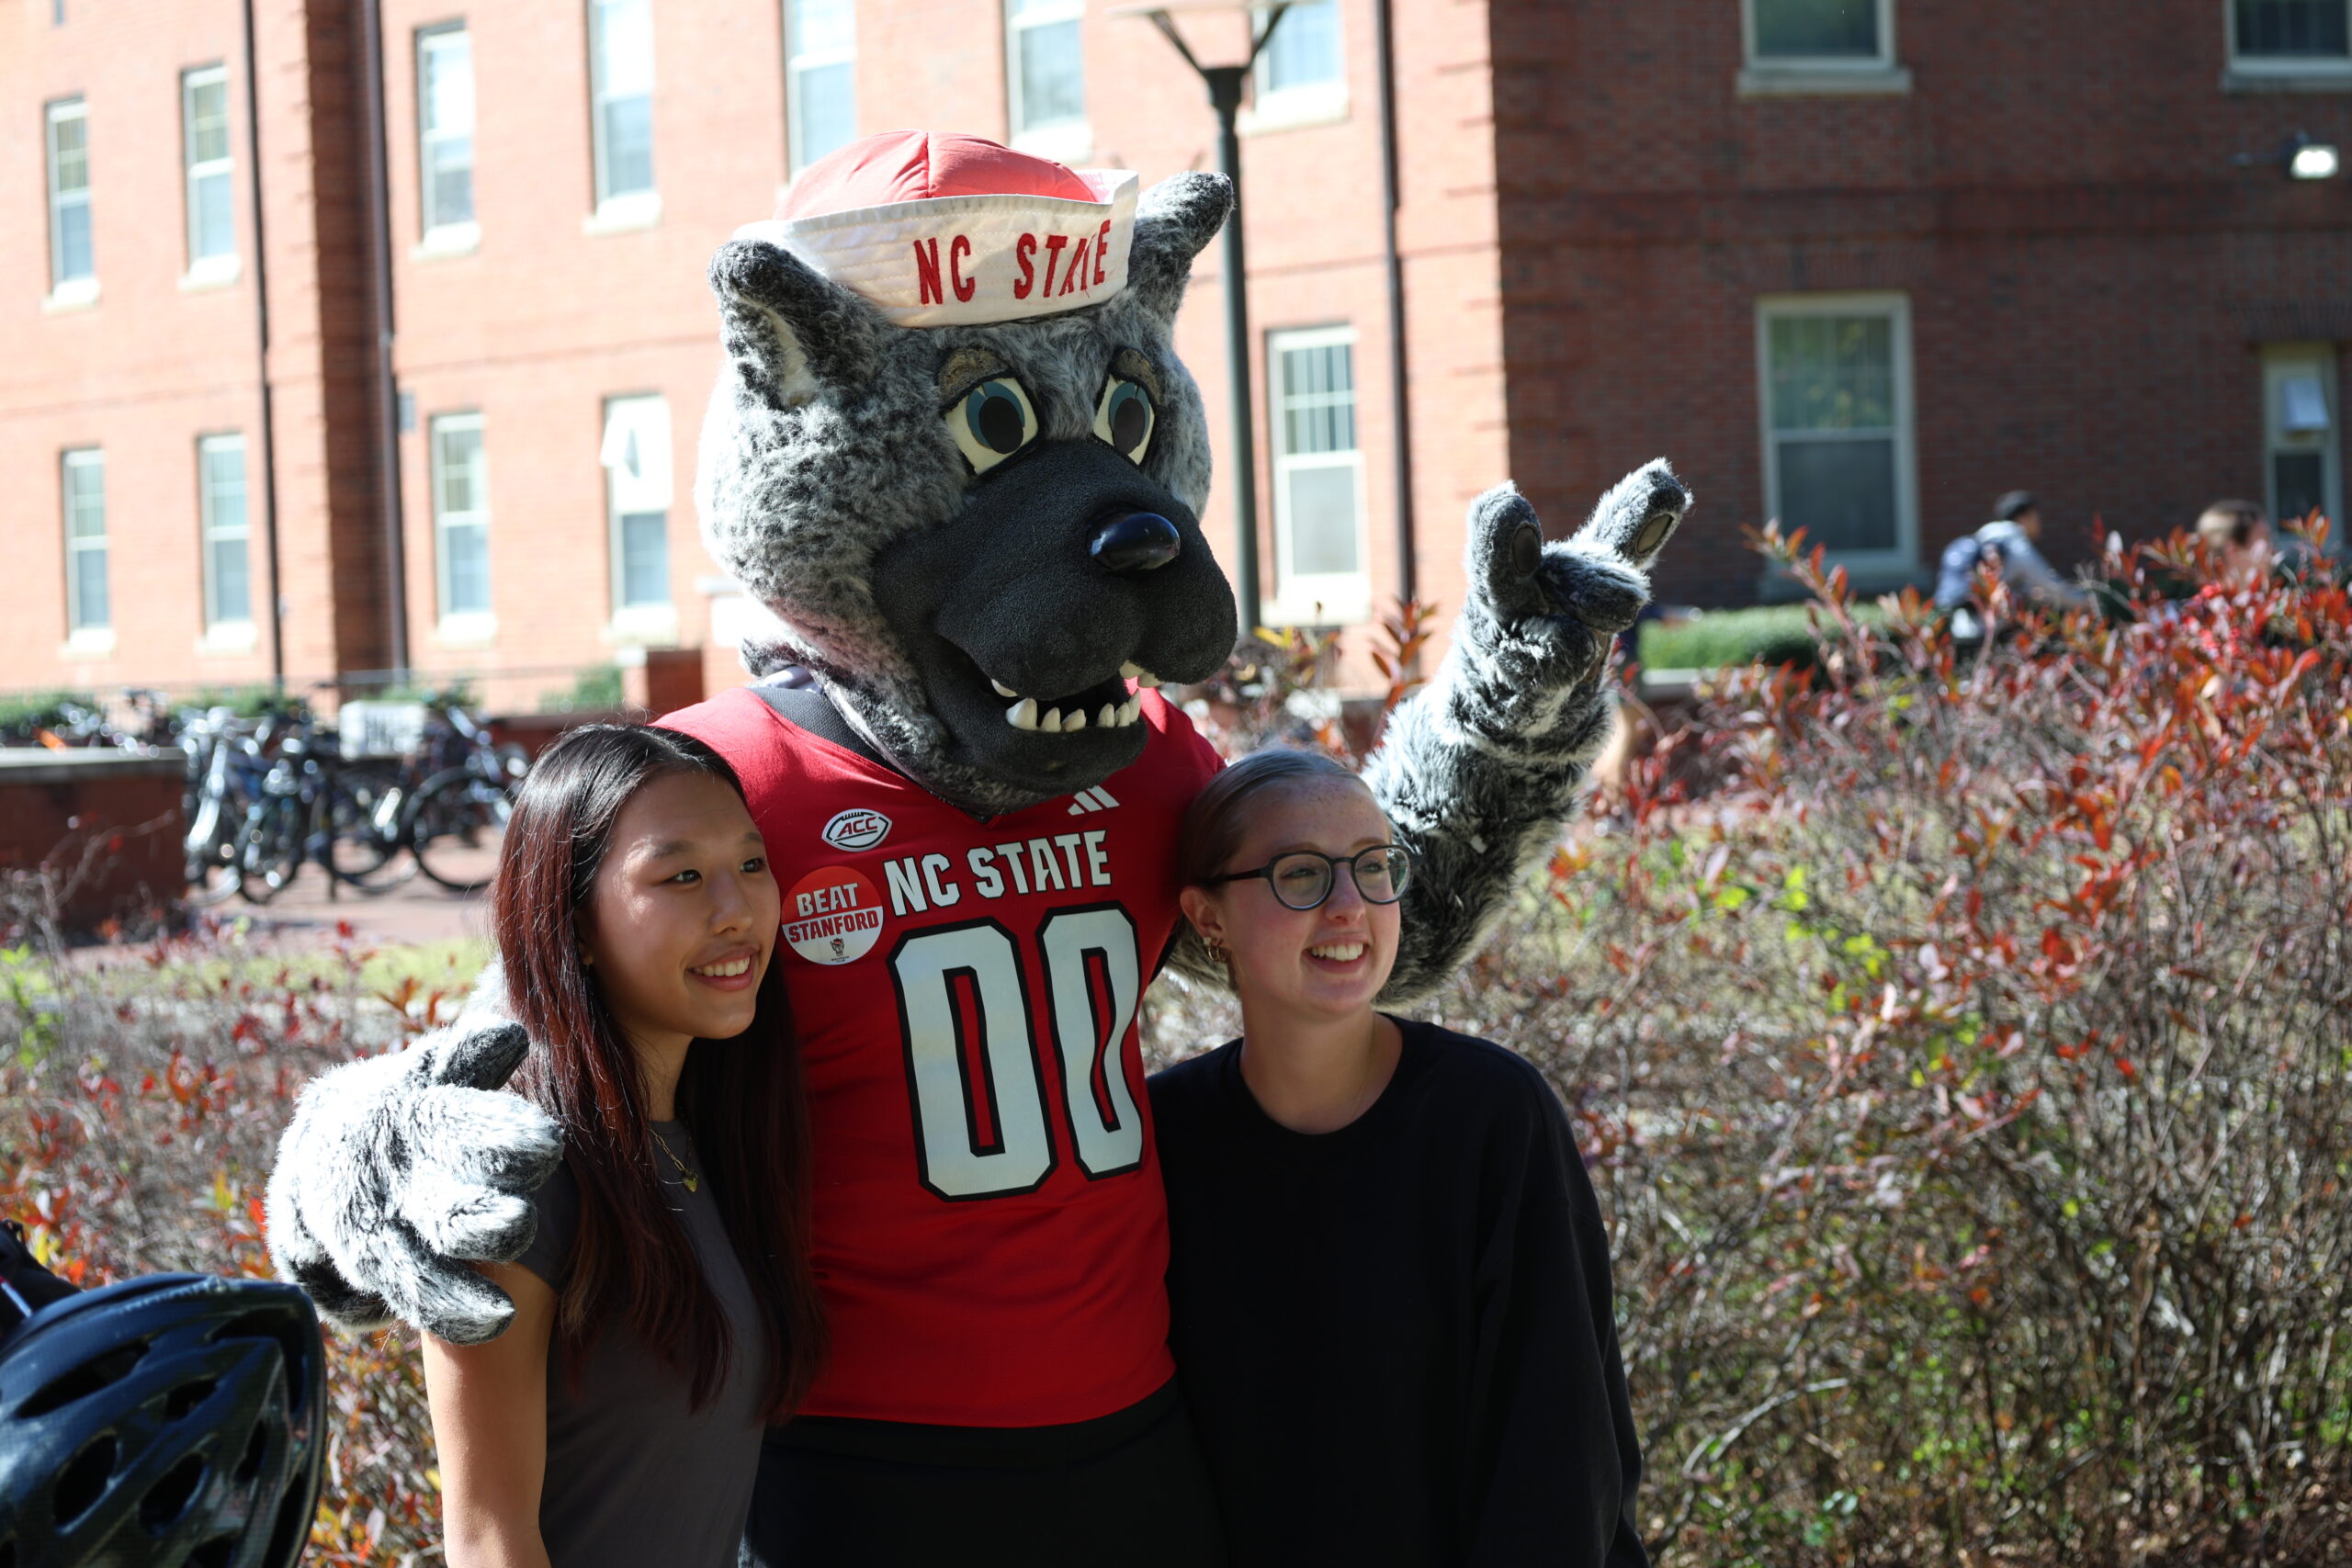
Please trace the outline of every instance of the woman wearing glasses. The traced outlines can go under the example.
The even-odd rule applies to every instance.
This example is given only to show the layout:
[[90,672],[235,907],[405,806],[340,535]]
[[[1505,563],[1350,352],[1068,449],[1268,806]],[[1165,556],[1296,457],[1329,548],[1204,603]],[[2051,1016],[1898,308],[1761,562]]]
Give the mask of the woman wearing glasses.
[[1243,1038],[1156,1075],[1149,1085],[1171,1222],[1171,1344],[1219,1496],[1234,1568],[1270,1564],[1533,1564],[1629,1568],[1647,1562],[1634,1528],[1639,1461],[1611,1312],[1606,1232],[1560,1102],[1532,1066],[1499,1046],[1374,1010],[1393,964],[1411,859],[1357,777],[1319,755],[1272,750],[1242,760],[1212,780],[1189,809],[1183,837],[1185,915],[1230,974],[1243,1013]]

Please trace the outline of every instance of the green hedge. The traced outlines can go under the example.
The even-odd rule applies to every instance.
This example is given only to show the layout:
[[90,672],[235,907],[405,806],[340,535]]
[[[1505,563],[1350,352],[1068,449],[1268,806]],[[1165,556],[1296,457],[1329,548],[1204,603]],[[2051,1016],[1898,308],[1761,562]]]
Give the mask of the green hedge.
[[92,693],[60,690],[0,695],[0,744],[29,744],[37,728],[54,728],[63,722],[62,705],[70,704],[93,708],[97,701]]
[[[1702,612],[1679,621],[1647,621],[1639,627],[1639,659],[1645,669],[1713,669],[1755,662],[1809,666],[1816,661],[1816,637],[1804,604]],[[1880,618],[1875,606],[1856,605],[1857,618],[1872,622]]]
[[542,713],[567,712],[607,712],[623,707],[624,689],[622,672],[616,665],[589,667],[579,671],[570,691],[549,691],[540,697],[538,706]]

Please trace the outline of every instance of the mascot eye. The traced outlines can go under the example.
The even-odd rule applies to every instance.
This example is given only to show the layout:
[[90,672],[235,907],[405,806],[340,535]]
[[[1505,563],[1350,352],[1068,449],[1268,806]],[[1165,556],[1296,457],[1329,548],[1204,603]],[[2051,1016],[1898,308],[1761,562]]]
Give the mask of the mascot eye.
[[1155,412],[1148,393],[1138,385],[1114,376],[1107,382],[1095,417],[1094,432],[1098,437],[1135,463],[1142,463],[1155,423]]
[[946,412],[945,421],[952,436],[976,473],[984,473],[1035,440],[1039,423],[1027,394],[1017,380],[1001,378],[984,381]]

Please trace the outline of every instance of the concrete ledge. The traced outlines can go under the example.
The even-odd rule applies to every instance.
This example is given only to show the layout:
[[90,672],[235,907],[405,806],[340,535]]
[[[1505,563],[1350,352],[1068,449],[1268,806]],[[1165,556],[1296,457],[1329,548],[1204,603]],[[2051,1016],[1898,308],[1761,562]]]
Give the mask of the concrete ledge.
[[72,931],[100,929],[108,919],[141,919],[168,908],[183,893],[183,755],[177,750],[141,753],[107,749],[61,750],[0,748],[0,880],[27,886],[33,903]]
[[181,751],[137,752],[107,747],[58,750],[27,748],[0,748],[0,789],[21,785],[69,784],[90,780],[139,777],[183,777],[185,764]]
[[1903,96],[1912,92],[1912,73],[1905,67],[1868,68],[1749,66],[1739,73],[1735,86],[1739,98]]

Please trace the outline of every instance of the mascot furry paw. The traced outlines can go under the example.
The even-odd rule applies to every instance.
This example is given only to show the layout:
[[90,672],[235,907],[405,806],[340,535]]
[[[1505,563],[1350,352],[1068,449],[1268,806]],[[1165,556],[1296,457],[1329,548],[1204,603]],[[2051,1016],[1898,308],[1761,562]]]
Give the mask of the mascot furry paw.
[[[703,434],[696,496],[714,556],[776,619],[746,658],[763,681],[663,720],[715,744],[742,776],[785,896],[784,964],[814,1120],[814,1256],[831,1320],[833,1359],[792,1431],[865,1425],[891,1430],[1054,1428],[1117,1417],[1167,1385],[1164,1201],[1145,1125],[1136,1006],[1162,962],[1196,963],[1181,945],[1172,840],[1184,807],[1219,761],[1156,687],[1210,676],[1236,643],[1234,600],[1198,526],[1211,471],[1201,400],[1170,340],[1191,263],[1228,215],[1226,181],[1185,173],[1138,196],[1131,175],[1076,172],[975,139],[903,132],[854,142],[803,175],[782,218],[742,232],[711,264],[728,361]],[[1392,998],[1426,994],[1477,943],[1527,860],[1555,834],[1611,721],[1601,682],[1609,643],[1644,604],[1646,569],[1690,504],[1661,462],[1611,491],[1575,538],[1547,545],[1529,505],[1506,485],[1471,510],[1469,595],[1437,679],[1396,713],[1366,776],[1425,869],[1409,896]],[[545,1170],[543,1126],[491,1107],[500,1051],[465,1043],[495,1022],[469,1022],[424,1066],[356,1063],[311,1086],[273,1177],[273,1241],[328,1310],[366,1318],[388,1310],[458,1340],[496,1332],[499,1303],[461,1260],[520,1249],[506,1205]]]

